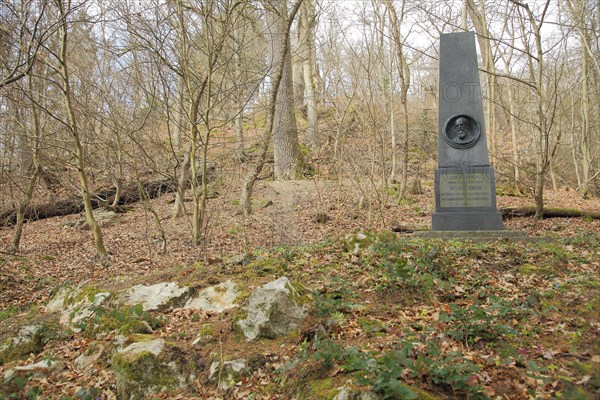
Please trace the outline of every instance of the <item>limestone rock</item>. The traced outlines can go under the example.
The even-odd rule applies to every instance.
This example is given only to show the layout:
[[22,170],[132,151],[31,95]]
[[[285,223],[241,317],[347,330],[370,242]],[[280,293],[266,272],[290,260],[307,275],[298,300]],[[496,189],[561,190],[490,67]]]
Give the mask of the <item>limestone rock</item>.
[[43,378],[53,373],[61,372],[65,368],[64,364],[60,361],[43,360],[37,363],[19,367],[14,368],[7,371],[4,376],[4,382],[10,382],[14,378],[18,376],[31,376]]
[[248,302],[242,309],[234,321],[234,326],[239,328],[247,340],[257,340],[261,338],[274,338],[283,336],[298,328],[307,315],[307,309],[303,303],[302,298],[287,277],[283,277],[259,287],[249,298]]
[[245,359],[238,359],[236,360],[226,361],[221,364],[221,362],[213,362],[210,367],[209,374],[209,381],[217,384],[219,389],[226,390],[228,389],[243,378],[250,375],[251,372]]
[[367,234],[361,233],[355,233],[353,234],[347,234],[344,239],[345,251],[349,253],[358,254],[362,251],[368,250],[372,246],[373,242],[373,238]]
[[227,281],[218,285],[202,289],[197,296],[188,300],[184,307],[219,313],[236,306],[235,300],[239,297],[240,292],[236,284],[231,281]]
[[354,388],[345,384],[340,390],[333,398],[333,400],[377,400],[382,399],[378,395],[371,391],[366,391],[354,389]]
[[98,343],[92,343],[85,352],[81,354],[74,360],[74,364],[79,370],[83,370],[91,366],[104,354],[105,348],[102,344]]
[[86,292],[79,289],[67,296],[64,301],[65,304],[69,304],[60,316],[60,320],[61,325],[70,327],[75,332],[80,332],[83,328],[94,315],[96,308],[106,303],[111,296],[111,293],[107,292],[92,292],[83,296],[80,294]]
[[153,329],[147,321],[143,320],[133,320],[126,323],[118,329],[118,333],[122,335],[135,334],[149,334],[153,333]]
[[66,286],[65,287],[61,287],[46,306],[46,312],[51,313],[63,311],[65,307],[65,300],[70,293],[74,290],[72,287]]
[[46,323],[35,323],[22,326],[16,336],[9,338],[2,343],[0,343],[0,365],[8,361],[28,355],[32,353],[38,353],[42,351],[46,340],[56,329]]
[[189,287],[181,287],[175,282],[164,282],[152,285],[136,285],[127,290],[122,298],[122,302],[126,305],[142,304],[143,311],[152,311],[157,310],[162,311],[174,308],[180,307],[190,298],[190,291]]
[[116,376],[117,398],[130,400],[143,399],[147,397],[164,391],[173,390],[182,387],[195,380],[198,374],[204,368],[204,364],[197,356],[187,355],[184,351],[162,339],[157,339],[148,341],[134,342],[114,355],[112,359],[113,368]]

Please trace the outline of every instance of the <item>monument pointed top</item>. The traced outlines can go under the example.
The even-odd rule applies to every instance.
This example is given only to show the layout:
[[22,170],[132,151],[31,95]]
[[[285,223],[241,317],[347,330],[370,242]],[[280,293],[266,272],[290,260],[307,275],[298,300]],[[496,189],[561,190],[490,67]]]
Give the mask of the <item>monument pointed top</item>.
[[[443,166],[450,166],[458,163],[473,165],[489,165],[485,126],[474,32],[457,32],[440,35],[439,85],[439,101],[438,124],[439,128],[438,153],[438,165]],[[463,150],[456,153],[456,149]]]

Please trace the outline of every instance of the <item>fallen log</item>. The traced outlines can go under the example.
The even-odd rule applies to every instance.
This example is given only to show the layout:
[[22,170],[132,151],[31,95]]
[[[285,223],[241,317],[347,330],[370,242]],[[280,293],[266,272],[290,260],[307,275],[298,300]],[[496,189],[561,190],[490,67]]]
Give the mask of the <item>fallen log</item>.
[[[24,215],[25,221],[33,221],[57,216],[61,216],[79,213],[85,209],[81,197],[77,196],[71,197],[57,200],[49,203],[31,206],[26,209]],[[177,189],[175,183],[170,179],[156,179],[142,182],[142,186],[145,190],[150,198],[155,198],[165,193],[173,192]],[[97,190],[93,192],[91,202],[94,209],[107,206],[113,203],[116,193],[116,187],[110,187]],[[131,183],[124,186],[121,191],[118,203],[119,206],[130,204],[137,202],[141,199],[139,187],[137,183]],[[0,227],[6,227],[16,224],[17,209],[9,209],[0,212]]]
[[[594,219],[600,219],[600,211],[583,210],[562,208],[544,208],[543,213],[543,218],[577,218],[586,217]],[[505,219],[516,217],[534,216],[536,211],[536,206],[519,206],[517,207],[508,207],[500,209],[499,211]]]

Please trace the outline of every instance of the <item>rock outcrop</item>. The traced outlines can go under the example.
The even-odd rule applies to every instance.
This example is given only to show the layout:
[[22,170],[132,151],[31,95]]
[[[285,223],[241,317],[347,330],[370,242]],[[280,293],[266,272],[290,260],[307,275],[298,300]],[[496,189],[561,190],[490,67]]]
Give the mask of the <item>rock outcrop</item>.
[[209,374],[209,379],[212,383],[216,383],[221,390],[226,390],[245,377],[250,375],[251,372],[245,359],[238,359],[236,360],[226,361],[222,363],[220,362],[213,362],[210,367]]
[[123,304],[128,305],[142,304],[144,311],[162,311],[183,306],[189,298],[191,294],[189,287],[181,287],[175,282],[163,282],[152,285],[137,285],[132,287],[123,294],[120,299]]
[[138,341],[129,345],[115,354],[111,360],[116,377],[117,393],[119,399],[135,400],[144,398],[165,391],[175,390],[186,385],[195,380],[204,368],[203,360],[193,354],[187,354],[179,348],[162,339],[154,339],[150,336],[148,341]]
[[286,335],[292,331],[297,330],[307,315],[306,299],[297,290],[287,277],[282,277],[256,289],[249,298],[247,304],[243,307],[234,321],[234,327],[239,328],[247,340],[257,340],[261,338],[275,338]]
[[226,281],[226,282],[200,290],[198,294],[187,301],[184,307],[219,313],[232,308],[236,306],[236,301],[240,293],[238,286],[233,281]]
[[45,342],[54,330],[51,326],[45,323],[32,323],[34,324],[23,325],[15,337],[11,337],[0,343],[0,365],[10,360],[20,358],[28,355],[32,353],[39,353],[44,349]]

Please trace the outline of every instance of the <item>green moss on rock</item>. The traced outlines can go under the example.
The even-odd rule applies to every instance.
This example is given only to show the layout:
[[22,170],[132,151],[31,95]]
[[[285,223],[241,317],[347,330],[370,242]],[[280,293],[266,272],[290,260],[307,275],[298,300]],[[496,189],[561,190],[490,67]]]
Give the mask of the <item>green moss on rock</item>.
[[308,384],[309,394],[304,398],[309,399],[314,399],[331,400],[335,397],[339,390],[334,383],[333,378],[328,378],[324,379],[320,379],[311,381]]
[[15,360],[25,357],[31,354],[37,354],[42,352],[47,342],[55,337],[59,331],[59,327],[55,322],[45,321],[44,322],[34,323],[22,326],[20,330],[16,335],[5,340],[0,345],[0,365]]
[[113,366],[116,377],[117,391],[119,398],[126,399],[142,399],[151,394],[155,394],[163,391],[175,389],[179,385],[179,380],[168,365],[161,363],[157,356],[150,352],[146,351],[132,356],[126,354],[118,353],[113,357]]
[[148,334],[152,333],[152,329],[150,325],[146,321],[142,320],[132,320],[127,322],[118,329],[118,333],[123,335],[134,334]]
[[362,233],[347,234],[344,239],[344,248],[346,252],[355,254],[359,254],[360,252],[368,250],[374,243],[374,238],[370,235]]
[[162,392],[175,390],[187,384],[196,378],[196,374],[203,370],[204,364],[195,354],[189,354],[172,344],[161,339],[147,340],[149,335],[131,335],[144,340],[133,343],[123,350],[113,356],[112,363],[116,378],[118,398],[131,400],[140,399]]

